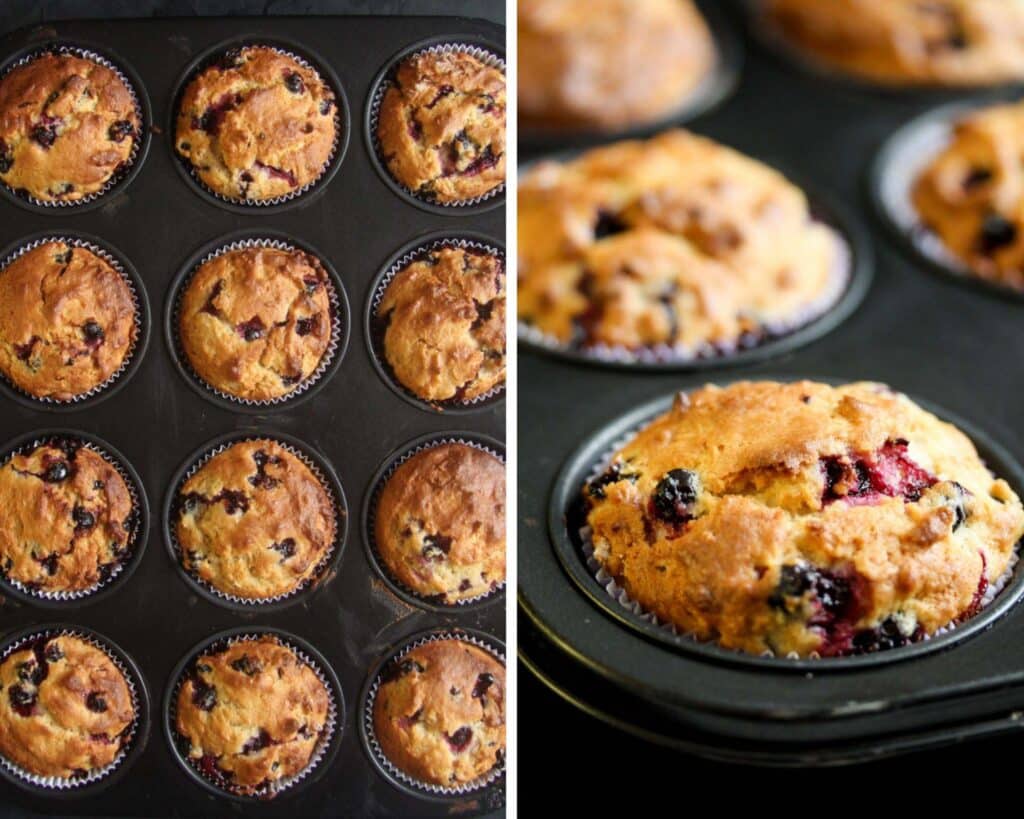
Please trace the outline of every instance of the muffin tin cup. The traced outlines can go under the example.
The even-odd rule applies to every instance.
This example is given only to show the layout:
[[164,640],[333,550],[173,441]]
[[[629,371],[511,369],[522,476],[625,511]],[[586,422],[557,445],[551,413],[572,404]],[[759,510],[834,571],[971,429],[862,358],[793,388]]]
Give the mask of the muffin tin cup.
[[[339,750],[345,726],[345,703],[343,691],[337,676],[326,658],[307,641],[282,629],[256,626],[234,628],[219,632],[197,644],[178,662],[170,676],[163,700],[163,722],[164,732],[172,755],[191,780],[213,794],[239,803],[256,804],[272,799],[295,795],[318,780],[331,766]],[[182,744],[189,741],[178,732],[176,725],[178,694],[187,670],[204,653],[226,648],[239,641],[262,638],[266,636],[274,637],[294,652],[296,656],[314,672],[327,691],[330,701],[324,731],[307,765],[297,775],[279,780],[267,794],[249,796],[228,791],[207,777],[191,762]]]
[[[379,108],[400,63],[407,58],[426,53],[465,52],[474,56],[487,65],[499,69],[504,75],[506,69],[503,49],[482,37],[472,36],[436,36],[418,42],[404,49],[390,59],[371,84],[372,90],[367,103],[364,125],[364,137],[372,162],[379,176],[392,191],[409,203],[433,213],[447,215],[472,215],[504,205],[506,181],[476,198],[444,203],[433,201],[405,187],[392,175],[383,158],[383,151],[377,138]],[[506,152],[506,176],[509,171]]]
[[[308,600],[335,577],[338,564],[347,541],[349,515],[346,497],[339,478],[329,462],[309,445],[290,435],[260,431],[228,433],[209,441],[191,453],[172,478],[162,508],[163,534],[170,558],[189,587],[204,599],[238,613],[255,614],[271,613]],[[224,452],[234,444],[263,439],[271,440],[280,445],[302,462],[326,490],[331,499],[336,529],[333,545],[320,562],[312,578],[286,593],[267,598],[245,598],[225,592],[186,570],[182,560],[175,524],[180,490],[187,481],[214,457]]]
[[432,629],[413,634],[392,648],[373,666],[361,693],[362,713],[360,723],[360,733],[364,748],[378,772],[392,785],[413,796],[437,802],[456,801],[467,796],[479,796],[492,810],[504,806],[503,786],[505,775],[505,765],[502,761],[490,771],[472,782],[453,787],[446,787],[418,780],[401,770],[388,759],[375,735],[373,713],[376,696],[380,686],[382,673],[389,664],[423,645],[440,640],[454,639],[469,643],[485,651],[505,666],[505,645],[496,638],[477,630],[452,627],[447,629]]
[[0,663],[15,652],[38,640],[62,636],[77,637],[102,651],[123,675],[127,683],[136,717],[130,727],[128,738],[113,762],[78,779],[39,776],[0,756],[0,777],[34,795],[62,799],[90,796],[120,780],[142,752],[147,742],[150,728],[149,697],[144,679],[132,658],[110,639],[90,629],[78,625],[59,623],[32,626],[6,636],[0,654]]
[[[262,414],[291,409],[312,397],[335,375],[346,353],[351,333],[351,317],[348,297],[339,275],[324,255],[310,245],[279,231],[243,229],[224,236],[207,243],[189,257],[173,280],[168,292],[164,320],[164,335],[176,368],[192,389],[214,404],[229,411]],[[192,367],[181,340],[179,319],[182,298],[194,275],[202,265],[228,252],[254,247],[301,251],[314,256],[328,274],[332,330],[331,342],[312,374],[301,382],[290,392],[275,398],[262,400],[242,398],[218,389],[208,382]]]
[[376,317],[376,311],[391,281],[407,266],[433,251],[448,247],[476,250],[500,257],[504,268],[506,261],[505,249],[502,244],[487,236],[469,231],[443,231],[421,237],[405,244],[388,260],[372,284],[364,318],[364,330],[371,361],[380,377],[396,395],[415,406],[428,412],[455,415],[483,411],[505,400],[505,381],[481,395],[469,400],[448,399],[433,401],[420,397],[398,380],[385,356],[384,337],[389,321]]
[[[288,39],[255,35],[244,35],[223,41],[207,49],[189,63],[173,91],[167,128],[169,150],[172,156],[172,162],[188,185],[204,200],[228,211],[246,215],[278,213],[301,204],[306,204],[325,189],[338,170],[346,155],[352,130],[350,108],[344,88],[330,64],[310,49]],[[230,50],[264,46],[293,59],[301,65],[316,72],[321,80],[330,87],[335,96],[334,116],[336,127],[336,139],[331,153],[318,176],[308,183],[282,196],[259,200],[237,199],[218,193],[203,182],[189,160],[177,153],[177,116],[184,93],[190,82]]]
[[134,100],[140,131],[133,141],[132,151],[120,169],[116,171],[101,189],[76,200],[45,201],[37,199],[26,192],[22,195],[0,181],[0,194],[18,206],[39,213],[80,213],[106,204],[113,195],[124,191],[141,169],[149,149],[153,119],[148,96],[139,77],[129,64],[108,50],[76,39],[74,43],[63,40],[52,40],[22,48],[0,64],[0,81],[12,70],[46,54],[69,54],[94,61],[113,71],[122,81]]
[[58,438],[71,439],[100,454],[118,471],[129,491],[135,516],[135,531],[128,540],[128,556],[115,567],[109,576],[90,589],[52,592],[40,590],[36,591],[0,572],[0,591],[4,596],[35,607],[51,609],[69,609],[96,602],[111,595],[127,582],[141,562],[148,540],[150,521],[150,511],[143,483],[131,463],[115,448],[100,437],[74,429],[54,428],[31,432],[6,443],[1,450],[0,465],[6,464],[13,456],[29,451],[51,439]]
[[417,454],[435,447],[448,444],[461,444],[478,449],[495,457],[505,464],[504,447],[500,442],[483,434],[466,431],[427,434],[409,441],[391,453],[384,461],[371,480],[370,487],[365,496],[361,515],[363,539],[370,564],[392,593],[410,606],[444,615],[458,614],[504,599],[505,580],[484,594],[448,605],[432,601],[402,583],[391,574],[377,549],[375,533],[377,508],[379,497],[385,486],[398,467]]
[[93,406],[119,392],[139,368],[147,350],[150,335],[151,317],[147,294],[143,282],[135,268],[121,252],[93,235],[73,230],[52,232],[48,231],[37,233],[16,241],[0,252],[0,273],[21,256],[50,241],[63,242],[75,248],[87,249],[108,263],[121,277],[131,290],[135,308],[136,335],[121,364],[105,381],[82,394],[66,400],[35,396],[19,387],[6,374],[0,373],[0,393],[22,405],[34,410],[44,410],[54,412],[73,412]]

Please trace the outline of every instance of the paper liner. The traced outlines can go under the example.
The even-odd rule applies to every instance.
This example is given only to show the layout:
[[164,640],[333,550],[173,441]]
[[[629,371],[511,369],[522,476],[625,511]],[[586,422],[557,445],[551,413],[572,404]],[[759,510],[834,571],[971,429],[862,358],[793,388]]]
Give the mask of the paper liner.
[[381,682],[380,677],[391,664],[423,645],[440,640],[456,640],[469,643],[485,651],[505,666],[506,660],[504,653],[482,638],[456,629],[437,632],[414,640],[402,646],[385,660],[377,670],[367,690],[363,710],[363,724],[365,732],[365,740],[373,757],[393,778],[415,789],[431,795],[446,797],[458,797],[470,795],[490,787],[504,776],[507,767],[504,759],[485,774],[471,782],[448,787],[418,780],[395,766],[386,755],[376,736],[373,716],[375,701]]
[[194,265],[181,280],[174,293],[171,317],[171,331],[174,344],[174,354],[189,376],[206,391],[223,400],[248,407],[262,407],[279,406],[307,392],[326,374],[335,360],[339,347],[349,330],[343,323],[343,316],[336,282],[325,266],[327,289],[330,305],[331,339],[317,366],[309,376],[301,381],[290,391],[274,398],[260,400],[240,397],[221,390],[206,381],[194,368],[184,348],[180,333],[180,313],[182,300],[193,278],[203,265],[229,252],[251,248],[275,249],[312,256],[323,265],[323,259],[285,239],[242,239],[226,244],[207,254]]
[[0,262],[0,276],[7,267],[23,255],[49,242],[62,242],[72,247],[89,250],[108,264],[119,274],[130,290],[135,310],[135,336],[125,354],[120,366],[104,381],[85,392],[65,400],[58,399],[47,396],[36,396],[17,385],[7,374],[0,371],[0,381],[19,395],[31,401],[47,405],[63,407],[82,402],[95,398],[115,384],[132,364],[137,353],[140,339],[144,337],[147,331],[140,293],[134,280],[117,257],[105,249],[86,239],[56,233],[32,241],[18,248]]
[[21,638],[7,646],[0,653],[0,664],[13,653],[41,639],[49,639],[61,636],[76,637],[103,651],[121,673],[127,684],[132,701],[134,719],[126,731],[119,752],[113,761],[105,767],[91,770],[86,776],[78,778],[44,777],[25,770],[0,754],[0,765],[9,773],[21,780],[42,789],[68,792],[94,784],[114,772],[126,759],[138,735],[143,707],[138,691],[138,681],[134,675],[109,646],[99,637],[73,629],[44,629]]
[[139,126],[138,131],[132,141],[132,149],[128,157],[99,190],[74,200],[40,200],[27,193],[19,193],[1,180],[0,184],[14,196],[36,206],[47,208],[72,208],[90,203],[107,193],[125,179],[135,165],[141,146],[150,127],[144,116],[144,111],[134,84],[120,68],[109,59],[87,48],[62,43],[48,45],[32,51],[10,65],[0,75],[0,82],[13,70],[48,54],[70,54],[99,64],[114,72],[127,89],[132,98]]
[[400,63],[417,56],[434,53],[466,53],[476,58],[486,65],[499,70],[504,74],[506,70],[505,61],[490,50],[480,46],[455,41],[447,43],[434,45],[406,53],[388,67],[372,94],[369,110],[369,132],[375,156],[383,171],[396,187],[415,200],[440,208],[463,208],[481,204],[505,192],[507,181],[501,183],[478,197],[450,202],[439,202],[407,187],[392,174],[384,158],[384,152],[378,138],[379,109],[385,95],[392,84],[392,76]]

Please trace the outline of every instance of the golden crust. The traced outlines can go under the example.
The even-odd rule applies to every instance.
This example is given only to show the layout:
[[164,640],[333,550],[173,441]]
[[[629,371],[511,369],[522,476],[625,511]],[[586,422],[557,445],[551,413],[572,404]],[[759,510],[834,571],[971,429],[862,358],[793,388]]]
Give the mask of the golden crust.
[[691,0],[536,0],[521,0],[518,13],[519,99],[520,121],[526,126],[612,130],[649,122],[677,111],[713,68],[716,57],[715,44],[703,19]]
[[501,71],[487,65],[468,52],[429,52],[411,56],[401,63],[379,109],[377,136],[384,160],[392,176],[407,189],[441,203],[470,200],[481,196],[502,184],[505,178],[505,131],[506,97],[505,77]]
[[653,421],[614,455],[612,469],[585,490],[596,558],[643,608],[697,638],[752,653],[840,655],[874,650],[918,639],[977,611],[987,589],[1004,575],[1024,528],[1024,509],[1006,482],[990,473],[965,435],[880,384],[859,383],[833,387],[806,381],[797,383],[743,382],[724,388],[709,386],[681,396],[671,411]]
[[376,548],[389,572],[403,584],[420,594],[449,604],[486,593],[505,580],[505,466],[493,455],[468,445],[453,443],[434,446],[417,453],[399,466],[388,480],[378,499],[375,528]]
[[225,55],[221,61],[203,70],[186,88],[178,111],[175,142],[177,153],[189,160],[202,182],[220,195],[235,199],[263,200],[287,195],[315,181],[324,172],[338,140],[334,94],[316,71],[268,47],[248,47]]
[[486,393],[505,381],[505,280],[503,260],[495,256],[457,248],[444,248],[411,263],[396,274],[388,286],[376,311],[377,317],[387,321],[384,342],[385,356],[396,378],[416,395],[427,400],[469,400]]
[[472,644],[456,639],[430,641],[393,661],[385,670],[373,706],[374,732],[386,757],[398,768],[419,781],[448,786],[471,782],[489,772],[503,760],[505,749],[505,667],[492,656]]
[[333,546],[336,530],[335,509],[328,491],[305,464],[283,446],[268,438],[235,443],[211,458],[185,482],[179,493],[179,517],[176,532],[185,569],[224,593],[247,599],[263,599],[286,594],[314,579],[324,557]]

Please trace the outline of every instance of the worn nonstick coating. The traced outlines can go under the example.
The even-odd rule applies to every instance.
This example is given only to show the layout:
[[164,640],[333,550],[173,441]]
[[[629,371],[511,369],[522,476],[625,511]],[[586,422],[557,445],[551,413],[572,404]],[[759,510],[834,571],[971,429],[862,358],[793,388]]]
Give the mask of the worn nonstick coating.
[[[453,623],[504,638],[504,608],[498,604],[445,615],[410,607],[390,592],[370,566],[354,520],[334,579],[307,600],[281,611],[240,614],[202,598],[183,581],[162,544],[158,509],[174,473],[187,455],[208,440],[233,431],[290,433],[333,463],[352,511],[360,509],[371,478],[386,455],[411,438],[458,428],[504,440],[503,404],[457,418],[422,411],[399,398],[376,373],[363,339],[354,337],[336,374],[308,401],[270,413],[242,414],[211,402],[189,387],[177,370],[163,334],[157,328],[139,369],[114,398],[60,418],[60,425],[96,434],[120,450],[140,475],[154,510],[149,545],[134,575],[114,593],[87,606],[61,611],[37,608],[6,597],[0,607],[0,632],[60,619],[96,629],[122,646],[137,662],[151,691],[163,691],[174,665],[196,643],[214,633],[233,626],[276,626],[300,636],[322,653],[337,674],[348,703],[354,702],[370,668],[391,646],[410,633]],[[110,242],[134,264],[147,288],[154,318],[163,316],[169,285],[187,257],[206,243],[240,228],[277,231],[314,246],[337,268],[356,316],[383,261],[414,237],[444,229],[474,231],[500,243],[504,235],[504,209],[438,215],[413,206],[394,193],[375,172],[355,113],[351,141],[337,173],[318,195],[273,213],[238,213],[208,202],[180,177],[165,133],[154,134],[152,148],[133,183],[88,212],[51,217],[0,200],[0,247],[40,230],[82,230]],[[278,17],[69,22],[16,33],[0,41],[0,59],[32,42],[56,36],[105,46],[136,70],[153,105],[153,123],[165,129],[175,86],[189,62],[211,45],[242,36],[293,41],[334,69],[354,111],[362,112],[374,76],[401,48],[430,36],[479,36],[501,44],[504,29],[488,22],[456,18],[396,17]],[[351,726],[326,774],[300,792],[248,808],[265,817],[360,815],[437,816],[438,805],[402,792],[376,772]],[[226,816],[232,803],[201,788],[178,766],[165,743],[152,741],[124,778],[94,797],[62,800],[59,811],[70,815]],[[0,441],[56,425],[53,414],[0,399]],[[0,800],[12,814],[53,812],[55,803],[0,781]],[[456,807],[471,814],[498,813],[498,805],[468,798]],[[363,335],[359,319],[350,325],[352,336]],[[154,702],[154,722],[163,719]]]

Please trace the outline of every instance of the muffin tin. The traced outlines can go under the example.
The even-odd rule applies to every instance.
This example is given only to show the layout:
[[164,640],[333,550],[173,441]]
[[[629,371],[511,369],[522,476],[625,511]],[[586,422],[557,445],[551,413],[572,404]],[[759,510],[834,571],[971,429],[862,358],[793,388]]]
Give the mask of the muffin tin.
[[[154,732],[167,734],[161,696],[171,682],[175,665],[201,641],[227,629],[281,629],[308,643],[336,675],[348,710],[339,727],[336,757],[317,766],[317,776],[257,807],[264,816],[501,814],[504,803],[504,783],[442,801],[397,787],[380,773],[359,731],[359,696],[371,669],[411,635],[429,629],[462,627],[503,639],[504,613],[501,604],[428,610],[396,596],[367,556],[356,517],[378,468],[388,455],[414,437],[460,433],[504,439],[504,404],[500,401],[454,416],[403,401],[381,375],[370,355],[359,310],[370,300],[373,280],[396,251],[427,235],[472,233],[499,247],[504,235],[504,207],[428,212],[395,193],[379,176],[357,116],[342,138],[350,141],[332,176],[280,207],[235,207],[201,194],[182,177],[168,130],[176,91],[193,62],[210,49],[230,41],[279,42],[333,72],[353,112],[365,110],[376,77],[399,51],[428,38],[478,38],[500,52],[505,30],[489,22],[458,18],[394,17],[168,19],[70,22],[17,32],[0,41],[0,60],[51,41],[82,43],[116,57],[153,105],[151,145],[129,186],[122,183],[87,208],[31,208],[1,200],[4,246],[39,233],[84,233],[118,249],[139,273],[153,317],[165,317],[174,279],[196,252],[246,231],[311,246],[335,269],[356,317],[346,323],[350,343],[335,372],[317,381],[315,395],[246,413],[232,402],[215,401],[179,371],[168,334],[157,327],[131,378],[120,378],[110,399],[55,414],[40,403],[1,398],[0,445],[60,425],[107,440],[137,472],[152,506],[149,542],[134,571],[91,600],[63,604],[57,612],[2,591],[0,650],[14,631],[57,620],[92,629],[125,648],[153,696],[147,713]],[[285,609],[238,611],[186,584],[164,544],[163,504],[179,466],[212,440],[229,434],[292,437],[333,466],[349,505],[347,544],[321,584]],[[231,798],[198,785],[176,760],[165,737],[153,736],[125,774],[88,800],[64,799],[59,812],[71,815],[214,815],[231,810]],[[54,811],[53,793],[0,781],[0,794],[9,811],[38,814]]]

